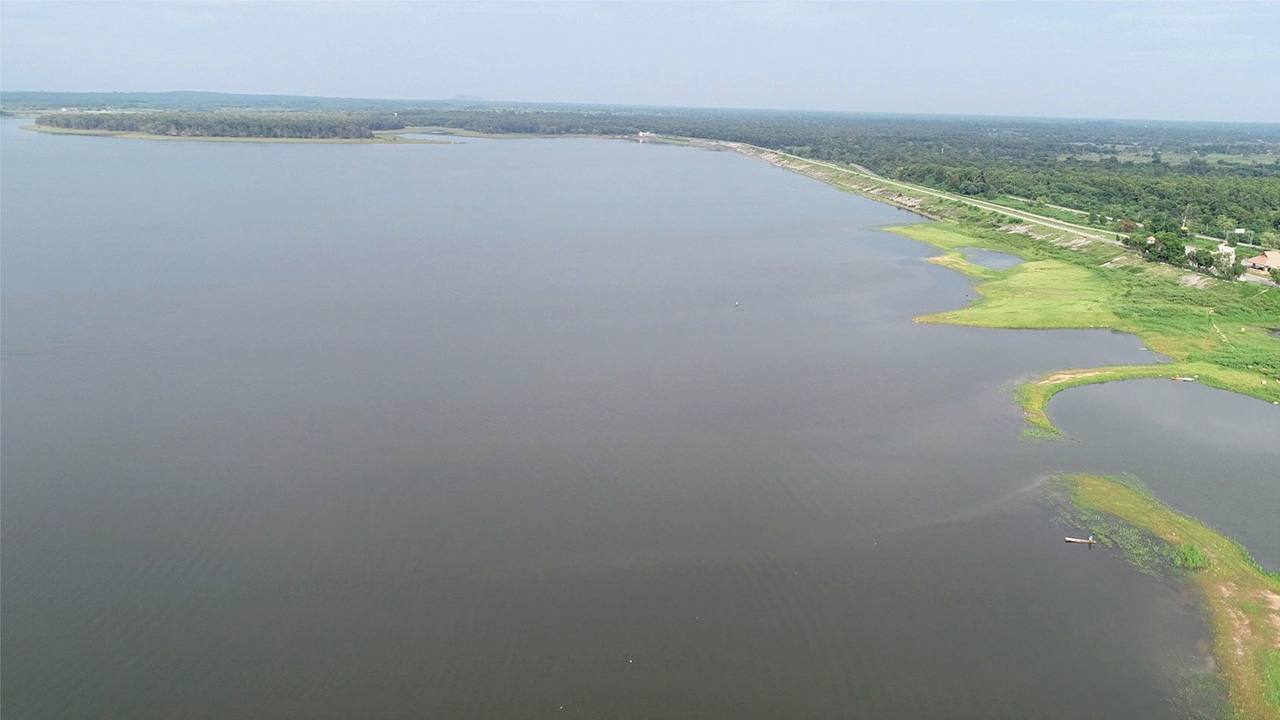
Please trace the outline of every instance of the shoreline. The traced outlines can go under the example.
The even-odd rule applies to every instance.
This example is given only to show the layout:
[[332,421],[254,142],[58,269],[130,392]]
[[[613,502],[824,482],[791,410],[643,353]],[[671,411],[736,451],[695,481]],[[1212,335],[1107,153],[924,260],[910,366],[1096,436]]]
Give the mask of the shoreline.
[[[1059,392],[1075,386],[1141,378],[1185,378],[1280,405],[1280,379],[1248,364],[1243,368],[1212,362],[1216,358],[1236,359],[1234,355],[1280,358],[1280,343],[1264,309],[1251,318],[1243,304],[1260,300],[1270,287],[1247,296],[1237,287],[1151,263],[1130,253],[1118,243],[1072,223],[1044,222],[967,203],[968,207],[930,191],[913,192],[906,185],[861,172],[735,143],[712,143],[828,183],[834,187],[919,214],[933,222],[885,229],[943,250],[928,261],[974,278],[978,299],[967,307],[914,318],[914,322],[1016,329],[1108,329],[1131,333],[1169,361],[1150,364],[1057,370],[1018,386],[1014,397],[1025,413],[1024,439],[1061,441],[1066,437],[1047,414],[1047,402]],[[1280,715],[1280,574],[1264,572],[1240,543],[1163,504],[1142,486],[1116,478],[1072,474],[1054,479],[1068,489],[1070,500],[1079,513],[1104,513],[1160,539],[1172,564],[1186,568],[1186,579],[1201,591],[1214,644],[1215,674],[1225,682],[1232,717],[1265,719]],[[968,261],[963,247],[1013,254],[1025,262],[1005,270],[994,270]],[[1273,324],[1280,324],[1280,293],[1256,304],[1273,306]],[[1194,292],[1215,293],[1213,298],[1195,298]],[[1218,301],[1234,305],[1224,314]],[[1181,305],[1189,297],[1203,303]]]
[[737,142],[681,138],[693,146],[714,149],[727,149],[770,164],[823,182],[841,190],[894,206],[933,221],[942,221],[944,217],[923,208],[924,198],[918,195],[905,194],[884,186],[882,179],[864,168],[846,169],[825,163],[820,163],[784,153]]
[[[1066,437],[1050,422],[1044,405],[1056,392],[1079,385],[1149,377],[1194,377],[1204,384],[1280,404],[1280,368],[1272,372],[1217,363],[1214,356],[1229,357],[1242,351],[1261,358],[1280,358],[1280,338],[1271,334],[1280,326],[1280,295],[1271,288],[1232,283],[1146,260],[1094,229],[1051,220],[1031,220],[1035,216],[1009,215],[986,201],[958,202],[940,193],[881,178],[863,169],[849,169],[739,143],[695,140],[694,146],[726,148],[826,183],[833,187],[912,212],[934,222],[885,229],[944,250],[929,261],[983,281],[974,288],[980,299],[968,307],[918,317],[915,322],[1015,329],[1109,329],[1133,334],[1170,362],[1151,365],[1063,369],[1019,386],[1018,397],[1027,419],[1029,436],[1056,440]],[[983,249],[1015,255],[1025,262],[1006,270],[992,270],[967,261],[961,248]],[[1238,318],[1212,306],[1215,300],[1231,304],[1234,312],[1250,301],[1258,301],[1262,316],[1271,311],[1271,324],[1259,323],[1260,317]],[[1216,297],[1168,299],[1169,292],[1184,288],[1203,291]],[[1156,301],[1161,305],[1159,317],[1148,317]],[[1199,304],[1179,305],[1186,300],[1204,300]],[[1241,328],[1229,336],[1222,328]],[[1124,314],[1114,311],[1117,305],[1126,305]]]
[[[407,126],[402,129],[373,131],[373,138],[324,138],[200,135],[167,135],[138,132],[54,127],[35,124],[21,125],[22,130],[52,134],[89,136],[147,140],[169,140],[223,142],[335,144],[405,144],[450,145],[460,144],[464,140],[455,140],[446,138],[467,138],[500,140],[574,138],[607,139],[637,141],[635,136],[577,134],[487,133],[455,128],[431,126]],[[648,142],[670,144],[690,144],[667,138],[654,138]],[[405,137],[412,134],[437,135],[443,139]]]
[[[1047,403],[1056,393],[1074,386],[1153,377],[1188,377],[1209,386],[1280,404],[1280,377],[1257,368],[1223,365],[1214,356],[1280,358],[1280,341],[1258,317],[1239,318],[1214,307],[1214,300],[1239,302],[1240,298],[1189,296],[1199,304],[1169,303],[1166,290],[1182,291],[1183,286],[1164,279],[1166,288],[1140,279],[1126,285],[1134,274],[1116,271],[1111,278],[1097,276],[1087,263],[1074,263],[1050,256],[1043,259],[1029,258],[1009,270],[995,271],[968,263],[959,247],[975,247],[1027,257],[1015,244],[991,238],[998,233],[973,233],[961,225],[946,222],[885,229],[948,251],[929,260],[982,281],[974,287],[979,299],[968,307],[917,317],[914,322],[1014,329],[1107,329],[1131,334],[1169,361],[1154,364],[1061,369],[1020,385],[1016,395],[1028,425],[1025,436],[1062,440],[1066,436],[1048,419]],[[1095,267],[1115,270],[1135,261],[1119,255]],[[1234,288],[1219,281],[1197,289]],[[1280,322],[1279,294],[1273,303],[1276,322]],[[1265,288],[1253,291],[1256,299],[1268,293]],[[1158,274],[1169,275],[1163,267],[1153,268]]]
[[1166,507],[1135,479],[1078,474],[1055,477],[1049,481],[1064,490],[1075,514],[1074,523],[1096,533],[1103,547],[1119,546],[1134,565],[1143,568],[1124,538],[1110,537],[1104,524],[1097,523],[1097,513],[1102,513],[1147,533],[1162,542],[1159,559],[1199,590],[1214,641],[1213,654],[1218,674],[1225,682],[1232,717],[1266,719],[1280,714],[1280,574],[1263,570],[1239,543],[1188,516]]
[[373,138],[316,138],[268,137],[204,136],[180,135],[165,135],[126,131],[97,130],[53,127],[32,124],[20,126],[22,130],[52,134],[147,140],[264,143],[305,144],[405,144],[448,145],[457,144],[457,141],[440,140],[400,137],[395,133],[376,131]]

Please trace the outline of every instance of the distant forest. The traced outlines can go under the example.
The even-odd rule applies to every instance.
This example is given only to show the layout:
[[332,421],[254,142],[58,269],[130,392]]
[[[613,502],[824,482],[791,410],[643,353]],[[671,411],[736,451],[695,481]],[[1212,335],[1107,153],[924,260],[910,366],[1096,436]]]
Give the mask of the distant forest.
[[354,113],[198,112],[63,112],[43,114],[37,118],[37,124],[48,127],[113,132],[133,132],[157,135],[193,137],[331,139],[373,138],[373,130],[400,128],[404,126],[385,123],[380,117]]
[[[401,115],[409,124],[451,127],[493,133],[594,134],[629,134],[641,131],[680,136],[737,141],[825,161],[856,164],[887,177],[962,194],[994,199],[1009,196],[1078,209],[1094,215],[1142,223],[1154,230],[1181,226],[1184,218],[1196,231],[1220,237],[1235,226],[1250,229],[1280,245],[1280,126],[1178,125],[1151,128],[1135,123],[964,118],[839,116],[826,114],[698,112],[663,114],[596,114],[546,112],[440,111]],[[1163,159],[1165,155],[1184,157],[1175,163]]]
[[[630,108],[496,104],[473,101],[425,103],[421,102],[219,95],[206,93],[138,94],[72,94],[4,93],[0,101],[6,111],[75,107],[76,111],[41,114],[37,123],[47,126],[197,136],[297,138],[369,138],[376,131],[426,126],[494,133],[632,135],[642,131],[675,136],[736,141],[832,162],[856,164],[882,175],[956,193],[998,200],[1012,198],[1035,205],[1058,205],[1083,211],[1095,222],[1140,223],[1151,232],[1181,228],[1184,222],[1195,232],[1222,238],[1236,227],[1247,228],[1262,243],[1280,247],[1280,125],[1026,119],[946,116],[910,116],[664,108]],[[138,109],[103,112],[106,107]]]

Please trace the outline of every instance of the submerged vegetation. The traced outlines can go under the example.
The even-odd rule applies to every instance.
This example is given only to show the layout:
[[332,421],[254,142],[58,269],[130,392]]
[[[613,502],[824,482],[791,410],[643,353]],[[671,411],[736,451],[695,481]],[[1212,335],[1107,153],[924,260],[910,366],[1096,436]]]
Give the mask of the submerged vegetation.
[[1136,479],[1079,475],[1057,477],[1054,484],[1066,492],[1075,524],[1094,532],[1101,544],[1120,548],[1134,565],[1146,572],[1172,567],[1185,574],[1201,591],[1216,636],[1215,657],[1227,686],[1230,704],[1235,717],[1260,719],[1280,717],[1280,574],[1264,571],[1241,545],[1194,520],[1161,505]]

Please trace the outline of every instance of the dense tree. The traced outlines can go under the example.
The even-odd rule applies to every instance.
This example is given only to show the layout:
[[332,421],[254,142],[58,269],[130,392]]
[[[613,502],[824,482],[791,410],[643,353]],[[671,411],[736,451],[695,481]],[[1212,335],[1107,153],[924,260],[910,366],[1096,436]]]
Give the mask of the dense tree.
[[62,112],[42,115],[37,120],[38,124],[50,127],[118,132],[136,132],[156,135],[206,137],[344,139],[373,137],[373,130],[399,127],[382,116],[361,114],[325,113],[210,112],[205,113],[139,112],[89,113],[79,112]]
[[1212,270],[1215,264],[1215,256],[1210,250],[1199,248],[1190,253],[1187,258],[1193,266],[1203,271],[1207,272]]
[[1183,239],[1177,233],[1167,232],[1160,232],[1155,235],[1156,242],[1147,245],[1146,253],[1151,259],[1176,265],[1184,265],[1188,262]]

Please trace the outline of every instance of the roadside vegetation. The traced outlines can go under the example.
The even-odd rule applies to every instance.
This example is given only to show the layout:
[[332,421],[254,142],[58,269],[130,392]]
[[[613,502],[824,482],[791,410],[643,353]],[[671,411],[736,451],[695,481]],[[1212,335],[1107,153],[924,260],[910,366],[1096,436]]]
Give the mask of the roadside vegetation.
[[1143,572],[1176,572],[1184,575],[1199,588],[1215,635],[1214,655],[1226,684],[1232,717],[1261,720],[1280,717],[1280,574],[1264,571],[1241,545],[1193,519],[1166,508],[1134,478],[1067,475],[1052,481],[1069,498],[1071,522],[1094,533],[1102,545],[1121,549],[1129,560]]

